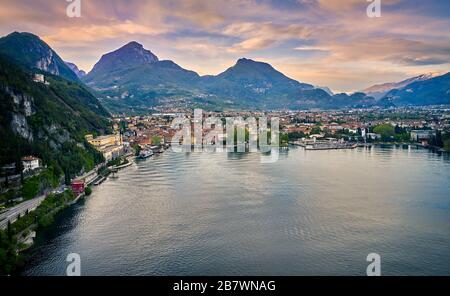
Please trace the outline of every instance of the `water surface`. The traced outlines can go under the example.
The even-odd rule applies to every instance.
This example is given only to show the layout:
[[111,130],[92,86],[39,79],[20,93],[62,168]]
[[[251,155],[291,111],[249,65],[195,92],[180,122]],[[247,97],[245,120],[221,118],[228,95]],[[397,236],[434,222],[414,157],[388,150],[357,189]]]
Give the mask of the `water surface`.
[[374,252],[382,256],[382,275],[450,275],[450,157],[425,150],[402,146],[380,146],[350,150],[326,151],[308,151],[294,147],[281,153],[279,161],[273,164],[261,164],[258,153],[196,153],[184,154],[168,152],[138,163],[120,172],[118,179],[110,179],[94,190],[93,194],[84,201],[58,215],[55,225],[39,234],[36,245],[31,249],[31,258],[22,274],[29,275],[64,275],[67,264],[64,260],[69,253],[80,253],[82,275],[365,275],[367,254]]

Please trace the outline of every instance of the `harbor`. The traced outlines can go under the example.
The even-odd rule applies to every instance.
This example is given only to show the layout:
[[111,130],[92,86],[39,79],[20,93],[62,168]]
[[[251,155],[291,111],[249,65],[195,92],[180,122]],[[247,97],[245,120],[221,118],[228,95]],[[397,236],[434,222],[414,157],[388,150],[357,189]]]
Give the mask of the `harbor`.
[[327,140],[316,140],[315,138],[311,140],[306,140],[294,141],[289,144],[293,145],[298,146],[305,148],[305,150],[333,150],[350,149],[354,149],[358,147],[358,143],[353,143],[340,140],[331,139]]

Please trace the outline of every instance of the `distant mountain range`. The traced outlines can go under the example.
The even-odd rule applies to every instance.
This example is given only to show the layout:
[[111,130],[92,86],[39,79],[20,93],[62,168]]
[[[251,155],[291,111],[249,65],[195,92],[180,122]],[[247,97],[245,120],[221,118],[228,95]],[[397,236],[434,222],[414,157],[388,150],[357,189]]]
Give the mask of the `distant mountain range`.
[[361,91],[362,92],[377,99],[377,100],[382,98],[386,95],[392,90],[397,89],[401,89],[414,82],[423,81],[433,78],[440,75],[438,75],[433,73],[428,73],[430,74],[425,74],[415,77],[404,80],[400,82],[396,82],[380,84],[372,86]]
[[172,61],[161,61],[151,52],[143,48],[141,44],[132,42],[115,51],[104,55],[89,74],[81,79],[96,91],[108,107],[114,110],[120,110],[126,108],[143,108],[163,105],[178,106],[194,106],[209,107],[217,109],[225,108],[272,109],[289,108],[293,109],[310,108],[325,108],[359,106],[372,106],[376,101],[362,94],[350,96],[343,94],[335,96],[328,89],[317,88],[310,84],[302,83],[288,77],[275,69],[269,64],[244,58],[238,60],[235,65],[218,75],[201,76],[194,72],[182,68]]
[[450,104],[450,73],[447,74],[420,81],[420,80],[409,84],[402,88],[390,90],[379,102],[379,105],[385,107],[395,106],[420,105],[431,105]]
[[238,60],[235,65],[218,75],[199,76],[196,72],[184,69],[172,61],[158,59],[156,55],[136,42],[131,42],[113,52],[103,55],[87,75],[72,63],[66,63],[44,42],[30,33],[13,33],[0,39],[0,52],[30,69],[39,69],[75,82],[81,81],[93,90],[102,103],[114,112],[137,110],[145,111],[157,106],[176,107],[199,107],[213,109],[308,109],[313,108],[328,109],[352,107],[393,106],[443,104],[450,103],[448,99],[449,89],[448,85],[449,79],[448,75],[436,77],[423,75],[400,82],[373,86],[361,92],[350,94],[333,94],[327,87],[318,87],[289,78],[266,63],[244,58]]
[[69,62],[65,62],[68,67],[76,74],[78,78],[81,78],[87,75],[88,74],[84,71],[79,69],[76,64]]

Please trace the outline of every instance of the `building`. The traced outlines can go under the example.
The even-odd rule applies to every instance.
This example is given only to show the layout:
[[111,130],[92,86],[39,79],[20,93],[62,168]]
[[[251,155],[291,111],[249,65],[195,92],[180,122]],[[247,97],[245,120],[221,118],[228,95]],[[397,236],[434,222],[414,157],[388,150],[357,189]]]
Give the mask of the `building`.
[[380,134],[372,133],[367,133],[365,134],[367,139],[376,140],[380,140],[382,138]]
[[71,188],[75,195],[77,196],[84,192],[85,188],[85,181],[83,180],[73,180],[71,184]]
[[100,136],[95,138],[91,134],[85,136],[86,140],[100,152],[104,155],[105,160],[109,161],[118,157],[122,156],[124,146],[123,145],[122,134],[117,134]]
[[85,136],[86,140],[92,145],[97,148],[104,148],[110,146],[122,145],[122,136],[119,134],[108,135],[100,136],[95,138],[90,134]]
[[41,161],[39,158],[32,156],[26,156],[21,158],[24,170],[23,171],[24,173],[28,172],[33,171],[40,168],[41,166]]
[[45,76],[42,74],[35,74],[33,81],[38,83],[42,83],[46,85],[49,85],[50,83],[46,81],[45,80]]
[[436,137],[436,131],[430,130],[414,130],[412,131],[411,132],[411,141],[418,142],[422,142],[426,141],[427,142],[434,137]]
[[45,78],[43,74],[35,74],[34,79],[33,78],[34,82],[41,83],[45,83]]

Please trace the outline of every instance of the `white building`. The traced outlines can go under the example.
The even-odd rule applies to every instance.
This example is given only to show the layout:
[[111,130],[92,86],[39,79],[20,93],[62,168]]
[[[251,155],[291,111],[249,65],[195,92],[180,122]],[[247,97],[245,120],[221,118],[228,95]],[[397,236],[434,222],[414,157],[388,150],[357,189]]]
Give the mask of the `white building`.
[[41,167],[40,164],[40,159],[36,157],[32,156],[27,156],[22,158],[22,162],[23,166],[24,167],[23,172],[27,172],[32,171]]
[[411,140],[416,142],[420,142],[426,140],[428,141],[429,140],[436,136],[436,131],[430,130],[414,130],[412,131],[411,132]]
[[42,83],[46,85],[49,85],[50,83],[46,81],[45,80],[45,76],[42,74],[35,74],[33,81],[38,83]]

